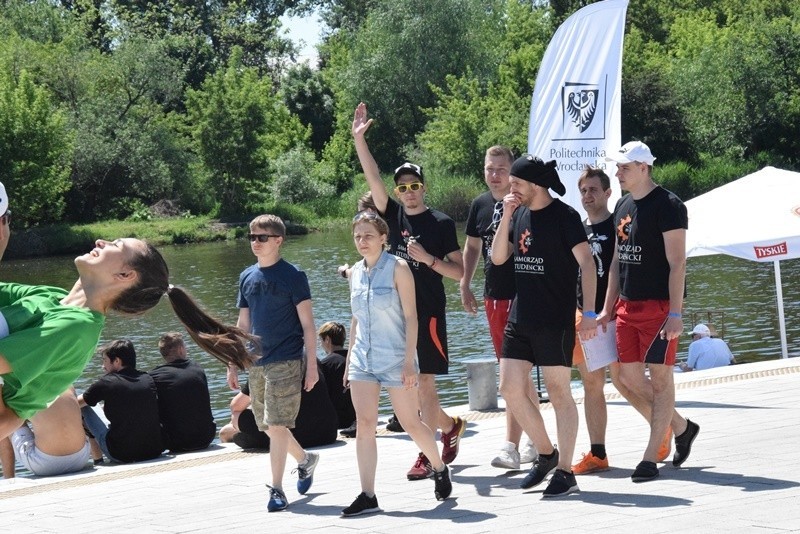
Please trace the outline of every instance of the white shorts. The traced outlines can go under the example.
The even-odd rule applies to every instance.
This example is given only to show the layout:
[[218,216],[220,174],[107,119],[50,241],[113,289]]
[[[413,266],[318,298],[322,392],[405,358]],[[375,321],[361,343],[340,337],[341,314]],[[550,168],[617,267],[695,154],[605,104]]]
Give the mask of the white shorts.
[[33,433],[26,423],[11,435],[11,439],[16,458],[23,466],[34,474],[40,476],[51,476],[75,472],[85,468],[90,458],[90,449],[88,439],[79,451],[68,455],[60,456],[55,456],[44,453],[36,448]]

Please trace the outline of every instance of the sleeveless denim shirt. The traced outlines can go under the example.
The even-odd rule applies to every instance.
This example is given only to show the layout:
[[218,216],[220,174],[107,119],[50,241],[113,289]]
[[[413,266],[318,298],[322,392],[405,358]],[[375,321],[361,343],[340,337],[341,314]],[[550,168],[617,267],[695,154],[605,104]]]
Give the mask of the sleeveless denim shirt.
[[367,273],[363,259],[355,264],[351,272],[351,302],[352,312],[357,321],[354,344],[350,356],[351,364],[362,370],[372,373],[382,373],[402,365],[405,357],[405,320],[399,296],[394,283],[394,271],[399,259],[395,256],[383,251],[375,266]]

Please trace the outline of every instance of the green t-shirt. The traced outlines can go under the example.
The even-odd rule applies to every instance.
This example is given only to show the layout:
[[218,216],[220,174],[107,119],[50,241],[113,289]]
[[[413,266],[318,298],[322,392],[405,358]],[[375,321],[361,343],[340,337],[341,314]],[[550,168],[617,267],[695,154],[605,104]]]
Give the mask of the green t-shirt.
[[0,311],[8,324],[9,336],[0,339],[0,353],[10,364],[12,372],[2,375],[5,382],[2,393],[5,404],[16,412],[19,417],[26,419],[45,408],[59,395],[69,388],[81,374],[95,351],[105,320],[104,314],[84,308],[59,304],[68,293],[64,289],[45,286],[31,286],[9,283],[0,283]]

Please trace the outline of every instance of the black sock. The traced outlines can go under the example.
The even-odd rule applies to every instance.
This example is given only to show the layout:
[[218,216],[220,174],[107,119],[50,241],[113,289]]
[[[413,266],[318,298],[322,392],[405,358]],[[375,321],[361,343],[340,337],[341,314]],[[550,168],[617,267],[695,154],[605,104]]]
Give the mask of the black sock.
[[552,453],[548,454],[541,454],[539,455],[547,459],[553,459],[556,453],[556,451],[554,448],[554,450]]
[[591,444],[591,451],[592,455],[602,460],[606,458],[606,450],[604,444]]

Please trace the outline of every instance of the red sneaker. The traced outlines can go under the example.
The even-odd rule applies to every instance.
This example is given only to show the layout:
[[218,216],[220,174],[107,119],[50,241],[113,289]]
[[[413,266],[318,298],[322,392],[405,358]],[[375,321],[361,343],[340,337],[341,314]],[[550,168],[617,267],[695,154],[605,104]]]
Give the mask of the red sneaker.
[[667,432],[662,441],[657,453],[658,455],[657,462],[664,462],[669,455],[671,451],[671,447],[673,435],[672,429],[668,426]]
[[412,468],[408,471],[407,476],[408,480],[420,480],[432,477],[434,472],[430,463],[424,453],[420,452],[417,459]]
[[443,444],[442,456],[442,460],[445,464],[449,464],[454,461],[458,453],[459,449],[460,440],[465,430],[465,421],[459,417],[453,417],[454,425],[451,431],[446,433],[442,431],[441,440]]

